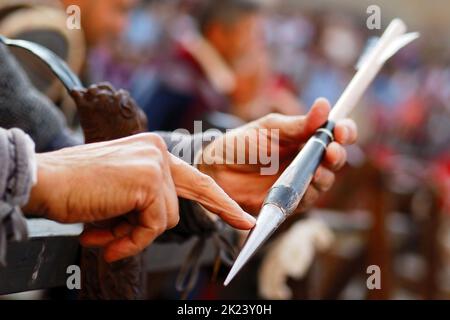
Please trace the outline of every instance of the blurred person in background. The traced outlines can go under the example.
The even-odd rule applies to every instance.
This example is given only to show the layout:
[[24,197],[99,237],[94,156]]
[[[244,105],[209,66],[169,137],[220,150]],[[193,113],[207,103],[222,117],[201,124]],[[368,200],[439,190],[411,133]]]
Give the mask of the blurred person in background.
[[175,38],[176,44],[169,58],[162,62],[157,70],[157,83],[151,96],[135,97],[150,119],[149,124],[150,130],[172,130],[178,128],[192,129],[193,121],[204,119],[206,114],[213,111],[226,112],[236,115],[246,122],[273,111],[277,111],[286,114],[297,114],[302,110],[295,99],[284,90],[282,82],[272,76],[268,54],[263,42],[263,14],[257,1],[245,0],[221,0],[219,1],[201,1],[194,8],[191,16],[185,15],[177,20],[172,32]]

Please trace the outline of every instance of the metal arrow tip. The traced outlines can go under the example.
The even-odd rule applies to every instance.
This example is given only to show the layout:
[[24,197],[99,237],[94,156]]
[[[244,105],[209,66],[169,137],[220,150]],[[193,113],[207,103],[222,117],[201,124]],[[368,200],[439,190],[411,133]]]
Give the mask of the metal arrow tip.
[[227,286],[241,269],[261,246],[271,235],[286,218],[286,216],[280,208],[271,204],[265,204],[261,210],[254,228],[249,235],[240,253],[232,267],[223,285]]

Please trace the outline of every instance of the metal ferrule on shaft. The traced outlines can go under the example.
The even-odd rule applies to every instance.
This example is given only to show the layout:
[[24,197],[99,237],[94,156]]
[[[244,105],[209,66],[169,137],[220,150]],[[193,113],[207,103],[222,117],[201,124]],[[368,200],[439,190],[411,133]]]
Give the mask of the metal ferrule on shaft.
[[290,215],[297,208],[309,185],[316,171],[319,166],[325,152],[326,148],[334,139],[333,135],[334,123],[329,120],[325,125],[316,132],[308,141],[293,161],[271,188],[263,204],[271,204],[280,208],[286,215]]

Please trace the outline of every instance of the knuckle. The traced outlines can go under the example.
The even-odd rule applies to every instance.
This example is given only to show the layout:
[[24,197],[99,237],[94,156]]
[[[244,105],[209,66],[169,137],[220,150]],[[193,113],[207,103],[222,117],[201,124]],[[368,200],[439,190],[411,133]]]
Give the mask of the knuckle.
[[136,203],[138,207],[140,207],[145,203],[146,203],[149,196],[148,192],[146,189],[140,188],[133,193],[135,203]]
[[153,229],[154,231],[157,235],[161,235],[164,231],[166,231],[167,227],[166,229],[166,223],[161,222],[163,221],[158,221],[160,222],[156,224]]
[[152,133],[148,133],[148,137],[149,141],[155,145],[156,147],[162,151],[165,150],[163,151],[167,150],[167,146],[163,138],[160,136],[156,134]]
[[167,225],[168,229],[175,228],[173,227],[177,226],[180,220],[180,217],[178,213],[174,214],[173,214],[168,217]]
[[138,141],[145,143],[143,144],[151,145],[155,146],[161,149],[167,149],[167,147],[163,138],[155,133],[145,132],[146,133],[141,133],[134,135],[134,138]]
[[163,175],[162,164],[161,165],[162,160],[157,160],[157,156],[156,158],[152,157],[147,160],[145,164],[144,172],[144,176],[147,177],[146,180],[148,182],[149,186],[158,187],[159,187],[159,183],[161,183],[163,179]]
[[160,220],[159,218],[159,220],[152,222],[154,223],[150,226],[146,227],[148,232],[152,237],[161,235],[166,229],[166,223]]
[[137,134],[136,138],[140,144],[139,149],[142,155],[156,162],[160,167],[164,163],[166,151],[161,148],[161,145],[153,143],[153,138],[149,137],[148,134]]
[[148,141],[150,140],[149,136],[151,133],[146,132],[144,133],[139,133],[134,135],[129,138],[134,140],[133,141],[141,143],[147,144],[151,143]]
[[209,176],[204,174],[200,174],[198,178],[198,182],[200,186],[206,188],[210,188],[210,187],[215,185],[215,182],[213,178]]
[[278,119],[279,119],[280,115],[279,113],[269,113],[269,114],[263,117],[263,119],[265,122],[269,122],[269,123],[274,121]]

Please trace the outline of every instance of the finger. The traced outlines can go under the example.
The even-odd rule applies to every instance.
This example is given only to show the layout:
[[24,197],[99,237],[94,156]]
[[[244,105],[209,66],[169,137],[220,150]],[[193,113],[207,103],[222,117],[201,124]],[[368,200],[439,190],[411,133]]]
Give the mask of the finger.
[[164,187],[165,197],[165,203],[167,210],[167,229],[171,229],[178,225],[180,219],[179,212],[179,206],[178,199],[175,186],[172,180],[171,182],[169,182],[165,183]]
[[320,98],[314,104],[306,116],[288,116],[277,114],[270,115],[262,119],[262,124],[265,129],[280,129],[280,140],[290,140],[299,143],[303,142],[327,121],[330,108],[329,102],[326,99]]
[[82,231],[84,232],[80,235],[79,240],[81,245],[85,247],[102,247],[104,246],[113,240],[114,240],[114,237],[111,230],[99,229],[89,229],[89,230]]
[[316,172],[312,181],[312,184],[318,191],[323,192],[329,191],[334,183],[335,177],[334,173],[330,170],[322,166],[320,166]]
[[166,208],[164,198],[161,192],[155,199],[152,205],[142,211],[139,215],[139,221],[140,225],[134,227],[129,234],[121,238],[115,239],[106,246],[104,253],[104,258],[107,262],[111,262],[115,261],[138,254],[155,240],[160,234],[166,230],[167,221],[166,220]]
[[105,246],[109,243],[115,239],[124,237],[129,234],[132,230],[132,225],[125,221],[112,228],[108,229],[98,228],[92,227],[84,230],[79,239],[82,246],[89,247],[101,247]]
[[331,107],[327,99],[323,98],[318,98],[314,103],[312,107],[306,116],[305,125],[305,133],[309,138],[313,133],[327,122],[329,113],[331,109]]
[[176,188],[173,179],[170,169],[170,160],[168,156],[170,154],[166,151],[164,154],[163,171],[164,171],[163,175],[164,183],[163,187],[164,189],[165,204],[167,211],[167,228],[170,229],[174,227],[178,224],[179,220],[179,206]]
[[347,160],[347,154],[345,150],[341,145],[336,142],[331,142],[327,148],[324,159],[322,163],[324,166],[334,171],[340,170],[345,164]]
[[104,253],[104,258],[106,262],[110,263],[116,261],[139,254],[142,251],[156,239],[160,234],[159,230],[155,229],[148,228],[140,226],[136,226],[132,231],[130,235],[120,238],[114,240],[107,244]]
[[212,178],[200,172],[200,171],[174,156],[170,156],[171,171],[177,194],[182,197],[199,202],[212,212],[220,217],[226,222],[232,226],[241,229],[249,229],[253,227],[255,223],[255,218],[248,214],[217,185]]
[[310,186],[307,190],[305,194],[300,202],[299,207],[300,210],[304,210],[309,208],[313,205],[315,204],[315,203],[318,199],[320,195],[319,191],[317,190],[312,186]]
[[344,119],[339,121],[338,122],[334,130],[334,135],[336,142],[337,142],[344,145],[352,144],[356,142],[357,136],[357,127],[354,121],[350,119]]
[[135,255],[139,253],[154,241],[156,237],[157,237],[165,231],[167,226],[167,210],[164,192],[160,191],[155,197],[150,206],[141,209],[141,211],[138,216],[137,226],[133,227],[130,233],[121,238],[115,239],[106,246],[104,253],[104,257],[107,262],[111,262]]

